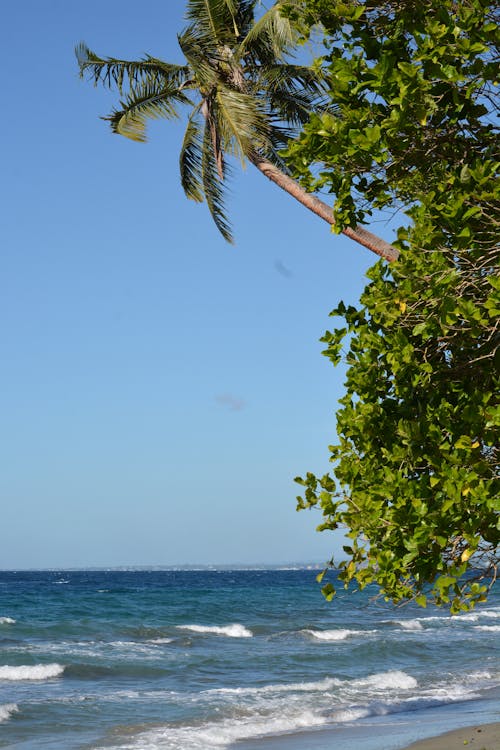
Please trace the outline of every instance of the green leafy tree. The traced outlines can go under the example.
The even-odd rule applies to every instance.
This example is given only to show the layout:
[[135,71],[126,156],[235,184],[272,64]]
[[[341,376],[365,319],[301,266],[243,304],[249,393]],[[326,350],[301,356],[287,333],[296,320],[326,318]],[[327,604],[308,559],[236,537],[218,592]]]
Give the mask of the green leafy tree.
[[[347,536],[344,559],[338,563],[340,581],[346,586],[376,584],[385,597],[396,602],[414,599],[424,607],[429,600],[457,612],[485,599],[500,562],[499,395],[500,335],[498,132],[494,127],[498,65],[497,7],[483,0],[356,2],[309,0],[289,4],[289,13],[307,34],[314,23],[322,22],[331,99],[341,111],[314,114],[299,138],[289,146],[287,160],[306,189],[327,189],[334,193],[337,228],[352,224],[381,209],[406,210],[412,224],[399,230],[400,259],[389,266],[379,261],[368,273],[369,282],[356,309],[340,303],[331,315],[343,317],[343,326],[325,334],[326,355],[334,363],[347,362],[346,390],[337,413],[337,441],[330,449],[333,472],[320,478],[311,473],[297,480],[305,487],[298,509],[318,507],[324,516],[319,530],[343,529]],[[335,593],[334,583],[324,585],[328,597]]]
[[[177,39],[186,60],[186,65],[174,65],[148,55],[138,62],[99,57],[81,43],[76,51],[81,74],[110,87],[116,87],[121,97],[119,105],[107,118],[114,132],[137,141],[145,141],[147,120],[159,118],[176,119],[183,104],[191,107],[180,155],[181,182],[187,197],[199,202],[205,200],[218,228],[226,240],[232,241],[231,229],[224,209],[224,180],[227,175],[227,155],[253,164],[267,177],[331,225],[334,221],[331,207],[304,189],[292,178],[279,153],[311,113],[324,109],[324,80],[322,74],[291,61],[296,34],[288,20],[280,15],[278,2],[257,19],[255,12],[257,0],[188,0],[186,14],[188,25]],[[383,257],[393,261],[399,253],[390,244],[360,226],[353,225],[342,228],[346,235]]]

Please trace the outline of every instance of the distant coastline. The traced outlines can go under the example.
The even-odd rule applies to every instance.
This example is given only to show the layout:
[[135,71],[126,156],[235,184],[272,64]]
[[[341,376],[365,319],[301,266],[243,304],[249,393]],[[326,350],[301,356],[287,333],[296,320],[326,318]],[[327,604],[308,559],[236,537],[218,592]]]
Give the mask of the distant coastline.
[[325,563],[307,562],[300,562],[296,563],[266,563],[246,564],[242,563],[218,564],[183,564],[161,565],[125,565],[103,566],[77,566],[21,567],[0,567],[1,572],[62,572],[80,572],[84,571],[101,572],[144,572],[151,571],[155,572],[164,571],[204,571],[261,571],[274,570],[278,571],[295,570],[310,570],[314,571],[321,570],[325,567]]

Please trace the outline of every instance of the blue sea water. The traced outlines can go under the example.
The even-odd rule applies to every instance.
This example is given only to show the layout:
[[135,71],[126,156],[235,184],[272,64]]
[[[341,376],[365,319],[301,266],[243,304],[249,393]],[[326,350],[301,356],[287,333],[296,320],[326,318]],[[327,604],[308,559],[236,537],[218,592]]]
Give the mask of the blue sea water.
[[452,618],[442,611],[407,606],[398,609],[370,598],[374,593],[340,594],[332,604],[323,600],[312,570],[236,570],[68,571],[0,572],[0,747],[21,750],[237,750],[395,750],[420,737],[464,725],[500,720],[500,590],[493,591],[488,602],[472,612]]

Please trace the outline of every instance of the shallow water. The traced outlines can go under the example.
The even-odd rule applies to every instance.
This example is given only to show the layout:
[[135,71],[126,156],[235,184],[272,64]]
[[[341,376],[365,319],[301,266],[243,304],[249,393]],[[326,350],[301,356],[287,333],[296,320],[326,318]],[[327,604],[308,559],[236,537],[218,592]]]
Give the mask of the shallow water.
[[76,750],[106,748],[117,750],[207,750],[237,746],[242,750],[294,748],[352,750],[390,750],[426,734],[469,723],[499,720],[500,674],[500,593],[498,587],[487,603],[472,613],[451,618],[443,612],[406,607],[398,609],[369,600],[373,592],[351,595],[342,592],[332,604],[323,601],[313,570],[170,571],[88,571],[0,572],[0,746],[22,750]]

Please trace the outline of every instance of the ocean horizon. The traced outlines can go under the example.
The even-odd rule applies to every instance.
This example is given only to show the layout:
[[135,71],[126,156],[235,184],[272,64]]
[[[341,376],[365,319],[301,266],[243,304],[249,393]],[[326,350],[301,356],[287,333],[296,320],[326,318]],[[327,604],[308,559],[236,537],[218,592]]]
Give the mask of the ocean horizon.
[[193,564],[189,563],[183,564],[131,564],[113,565],[83,566],[22,566],[0,567],[0,572],[93,572],[98,571],[102,572],[115,571],[133,572],[156,571],[174,571],[225,570],[229,571],[246,570],[321,570],[326,567],[327,563],[309,562],[282,562],[280,563],[205,563]]
[[286,563],[272,565],[157,566],[0,570],[0,747],[16,750],[203,750],[358,750],[396,750],[415,740],[461,726],[500,720],[500,591],[497,583],[486,603],[469,612],[450,617],[444,610],[407,605],[397,608],[375,597],[373,589],[352,593],[341,590],[332,603],[325,601],[315,580],[320,565],[312,563]]

